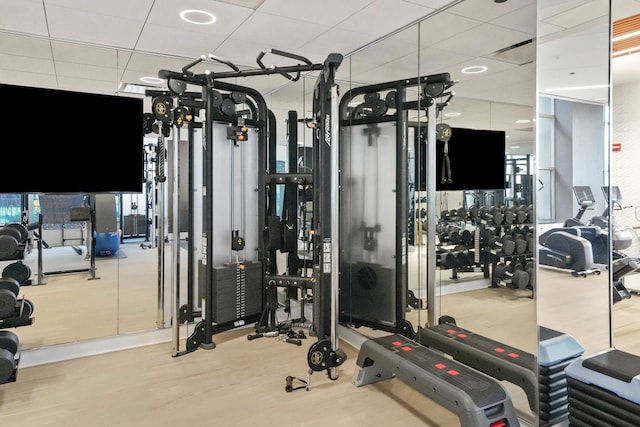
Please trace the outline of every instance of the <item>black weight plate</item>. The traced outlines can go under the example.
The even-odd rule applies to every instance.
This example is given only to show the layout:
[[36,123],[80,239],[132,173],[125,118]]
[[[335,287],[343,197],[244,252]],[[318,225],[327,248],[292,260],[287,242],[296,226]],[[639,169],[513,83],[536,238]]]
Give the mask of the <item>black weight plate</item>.
[[0,384],[6,383],[12,376],[14,372],[15,366],[15,362],[14,355],[9,352],[8,350],[0,349]]
[[517,239],[515,242],[515,252],[519,254],[523,254],[523,253],[527,252],[527,241],[523,239]]
[[231,116],[235,115],[236,111],[236,104],[229,98],[224,98],[219,108],[221,113],[227,116]]
[[385,101],[388,107],[388,108],[397,109],[397,104],[396,91],[390,91],[386,94],[385,99]]
[[232,91],[234,92],[231,92],[231,97],[232,101],[236,104],[242,104],[246,102],[246,94],[243,92]]
[[437,124],[436,125],[436,134],[437,138],[439,141],[448,142],[450,139],[452,135],[452,131],[451,126],[445,123],[439,123]]
[[159,120],[165,123],[169,123],[171,120],[170,113],[173,106],[173,102],[171,98],[167,96],[159,96],[154,98],[152,104],[152,109],[153,113],[157,120]]
[[7,228],[13,228],[19,231],[21,237],[20,237],[19,241],[23,241],[27,239],[28,235],[28,230],[26,226],[20,223],[11,223],[4,226]]
[[[30,300],[25,299],[21,299],[21,308],[20,315],[13,317],[5,318],[3,322],[5,327],[18,327],[23,326],[28,324],[29,319],[33,313],[34,309],[33,305]],[[15,304],[14,307],[15,310]]]
[[2,272],[2,278],[10,278],[14,279],[21,285],[27,282],[31,276],[31,271],[30,267],[22,262],[18,261],[7,265]]
[[150,133],[154,133],[153,126],[156,120],[154,115],[150,113],[144,113],[143,116],[143,131],[145,135]]
[[370,267],[365,266],[360,269],[357,273],[357,281],[360,286],[365,289],[373,289],[377,284],[377,275],[375,271]]
[[168,82],[168,86],[169,90],[175,94],[181,94],[185,92],[186,90],[186,82],[179,80],[173,79],[169,79]]
[[379,117],[382,116],[387,112],[388,108],[387,103],[383,100],[375,100],[371,102],[371,107],[372,113],[375,117]]
[[222,104],[223,100],[223,96],[222,95],[219,91],[215,90],[211,90],[210,94],[212,106],[215,108],[219,108]]
[[18,295],[20,291],[20,286],[19,282],[15,279],[13,278],[4,277],[0,278],[0,289],[5,289],[11,291],[14,295]]
[[0,235],[6,235],[11,236],[16,239],[16,241],[20,242],[22,240],[20,231],[19,231],[14,228],[5,226],[5,227],[0,228]]
[[7,235],[0,235],[0,260],[4,260],[13,259],[17,255],[19,247],[18,241],[14,237]]
[[0,289],[0,319],[6,318],[10,316],[14,313],[17,300],[16,295],[11,291],[7,289]]
[[364,101],[368,103],[372,103],[372,102],[380,99],[380,94],[377,92],[370,92],[372,93],[368,93],[364,94]]
[[433,98],[438,97],[442,95],[445,89],[445,87],[444,83],[435,83],[433,84],[429,84],[425,85],[424,90],[425,95]]
[[0,331],[0,349],[4,349],[7,350],[14,355],[17,353],[19,342],[18,336],[14,333],[10,331]]

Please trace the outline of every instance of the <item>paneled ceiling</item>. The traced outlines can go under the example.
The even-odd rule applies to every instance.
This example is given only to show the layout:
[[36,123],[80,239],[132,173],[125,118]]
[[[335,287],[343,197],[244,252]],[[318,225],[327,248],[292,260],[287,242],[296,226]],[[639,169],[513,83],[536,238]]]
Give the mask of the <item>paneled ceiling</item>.
[[[337,76],[341,82],[376,83],[424,74],[448,72],[459,82],[455,87],[456,96],[451,106],[462,115],[450,119],[453,126],[464,117],[464,126],[507,130],[510,135],[509,144],[529,144],[522,150],[532,152],[533,133],[530,124],[514,124],[517,119],[532,118],[535,100],[536,4],[535,0],[510,0],[500,3],[489,0],[187,0],[0,0],[0,82],[4,83],[140,97],[123,91],[127,84],[142,85],[141,78],[157,76],[159,69],[178,70],[195,58],[211,53],[244,69],[257,67],[256,58],[263,49],[277,49],[303,56],[314,62],[322,62],[329,53],[336,52],[346,56]],[[588,56],[590,50],[554,43],[558,34],[579,33],[597,23],[600,31],[608,31],[608,2],[601,0],[552,1],[539,18],[542,22],[537,38],[538,54],[558,56],[556,75],[564,59],[574,61],[576,55]],[[274,104],[291,102],[303,95],[285,79],[277,76],[251,78],[242,84],[256,88]],[[211,25],[190,24],[179,17],[181,10],[205,10],[217,16]],[[614,19],[640,13],[640,0],[614,0]],[[583,68],[570,70],[587,80],[591,74],[609,73],[606,64],[594,65],[585,60]],[[206,59],[195,71],[228,71],[227,65]],[[269,54],[264,59],[266,64],[289,65],[296,62]],[[489,69],[481,74],[461,74],[461,68],[480,65]],[[591,43],[590,34],[585,33],[580,43]],[[304,90],[308,96],[313,89],[310,83]],[[553,48],[541,49],[543,41]],[[594,102],[601,94],[595,93],[591,97]],[[425,19],[419,27],[411,25]],[[635,78],[633,70],[626,78]]]

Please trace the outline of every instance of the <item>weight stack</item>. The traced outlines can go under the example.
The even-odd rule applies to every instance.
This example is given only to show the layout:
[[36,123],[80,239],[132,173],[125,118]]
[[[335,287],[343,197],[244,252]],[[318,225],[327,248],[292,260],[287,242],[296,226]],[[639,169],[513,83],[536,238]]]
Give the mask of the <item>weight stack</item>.
[[584,350],[572,336],[545,327],[539,326],[539,353],[538,360],[539,370],[538,374],[539,382],[539,426],[545,427],[557,424],[569,418],[568,387],[568,381],[564,369],[583,354]]
[[569,420],[571,426],[596,426],[600,425],[615,426],[640,426],[640,356],[635,355],[615,349],[610,349],[586,358],[580,357],[569,365],[566,369],[568,382]]
[[216,267],[212,268],[212,281],[214,300],[212,321],[217,324],[226,323],[255,315],[260,315],[262,311],[262,264],[254,262],[247,262],[242,264],[235,264]]

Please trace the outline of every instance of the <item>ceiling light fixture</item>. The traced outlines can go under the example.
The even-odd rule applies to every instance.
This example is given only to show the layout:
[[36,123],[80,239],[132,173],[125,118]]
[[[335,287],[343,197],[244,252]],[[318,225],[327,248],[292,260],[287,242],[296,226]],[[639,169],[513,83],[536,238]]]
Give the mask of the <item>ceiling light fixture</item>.
[[447,117],[457,117],[461,115],[461,113],[459,112],[450,112],[443,114]]
[[164,83],[164,79],[163,79],[156,77],[146,76],[148,77],[141,77],[140,80],[141,81],[145,83],[152,84],[160,84]]
[[200,25],[208,25],[216,22],[216,17],[212,14],[202,10],[191,9],[187,10],[180,11],[180,17],[185,21],[193,24]]
[[461,69],[463,70],[460,71],[465,74],[474,74],[481,73],[487,71],[488,68],[485,66],[472,66]]
[[520,124],[530,123],[532,121],[528,119],[518,119],[520,120],[516,120],[515,123]]

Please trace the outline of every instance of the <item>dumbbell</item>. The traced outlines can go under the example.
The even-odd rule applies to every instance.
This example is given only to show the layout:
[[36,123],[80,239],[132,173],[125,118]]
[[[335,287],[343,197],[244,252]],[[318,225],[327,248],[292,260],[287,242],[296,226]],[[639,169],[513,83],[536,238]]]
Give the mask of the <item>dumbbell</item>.
[[528,261],[525,265],[524,270],[526,271],[529,276],[529,283],[527,287],[531,288],[532,289],[534,284],[535,276],[534,278],[535,272],[534,265],[533,261]]
[[18,282],[20,286],[27,284],[31,276],[31,270],[29,266],[21,261],[17,261],[7,265],[2,271],[2,278],[10,278],[14,279]]
[[490,248],[495,250],[499,250],[506,255],[514,255],[516,248],[516,244],[510,236],[506,235],[500,239],[498,236],[492,236],[488,239],[487,244]]
[[511,239],[513,240],[515,245],[515,249],[514,253],[517,254],[523,254],[527,252],[528,244],[527,240],[526,239],[524,234],[518,233],[513,232],[511,235]]
[[493,273],[495,281],[500,280],[510,280],[511,286],[521,289],[525,289],[529,284],[530,277],[528,273],[524,270],[522,264],[511,265],[507,265],[503,263],[498,263],[494,269]]
[[10,331],[0,331],[0,385],[9,382],[13,378],[17,367],[17,363],[15,355],[17,354],[19,342],[17,335]]
[[20,285],[17,280],[10,278],[0,278],[0,319],[8,318],[14,315],[17,302],[17,297],[20,291]]
[[481,207],[479,211],[479,217],[484,220],[489,221],[496,225],[502,225],[504,218],[504,214],[498,207],[493,207],[488,209]]

